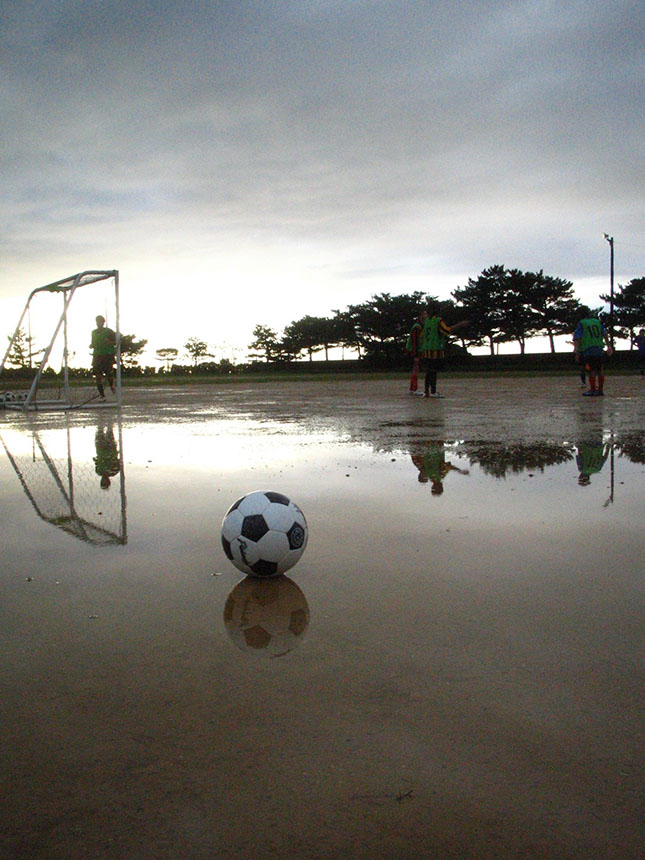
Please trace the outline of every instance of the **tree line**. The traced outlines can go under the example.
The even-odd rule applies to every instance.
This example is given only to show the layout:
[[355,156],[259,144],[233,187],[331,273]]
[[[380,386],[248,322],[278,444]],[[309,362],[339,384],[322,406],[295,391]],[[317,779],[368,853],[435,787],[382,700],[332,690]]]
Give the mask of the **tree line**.
[[[600,309],[585,306],[574,296],[572,281],[536,272],[526,272],[499,264],[485,269],[475,278],[469,278],[466,286],[456,288],[449,299],[442,300],[420,291],[396,296],[385,293],[374,295],[367,301],[334,311],[329,317],[305,316],[288,324],[280,334],[265,325],[257,324],[253,330],[248,356],[250,362],[290,362],[322,352],[328,360],[330,348],[348,349],[369,362],[382,365],[399,363],[404,354],[407,336],[420,310],[430,303],[436,303],[448,325],[467,318],[469,325],[459,332],[461,348],[487,346],[493,355],[499,344],[517,342],[522,354],[529,339],[538,336],[548,336],[551,352],[555,353],[555,336],[573,333],[580,318],[589,314],[598,315],[616,338],[633,342],[636,331],[645,325],[645,277],[634,279],[614,292],[612,319]],[[192,366],[188,368],[179,363],[180,352],[175,346],[158,349],[155,356],[165,372],[184,372],[197,369],[223,373],[230,372],[236,365],[227,359],[215,363],[206,341],[191,336],[182,347]],[[21,331],[7,360],[8,365],[28,369],[40,352],[31,339]],[[126,370],[135,371],[148,340],[121,334],[122,367]],[[602,301],[609,302],[609,295],[600,295]]]
[[[249,356],[252,360],[275,361],[290,361],[324,351],[326,359],[331,347],[351,348],[364,358],[379,358],[385,363],[400,359],[407,336],[421,308],[430,303],[437,304],[448,325],[467,318],[469,327],[460,330],[459,339],[463,348],[487,346],[493,355],[499,344],[517,342],[523,355],[528,339],[539,335],[548,337],[551,352],[555,353],[555,336],[565,334],[571,335],[580,319],[590,314],[600,316],[607,327],[611,327],[616,338],[633,340],[636,329],[645,324],[645,278],[635,279],[618,289],[614,296],[612,321],[600,308],[591,308],[583,304],[574,296],[572,282],[561,278],[545,275],[543,271],[529,272],[494,265],[482,271],[478,278],[470,278],[466,286],[455,289],[450,299],[442,300],[422,292],[393,296],[387,293],[372,296],[369,301],[332,312],[330,317],[306,316],[287,325],[281,335],[265,325],[255,326]],[[602,294],[599,299],[608,302],[610,297]]]

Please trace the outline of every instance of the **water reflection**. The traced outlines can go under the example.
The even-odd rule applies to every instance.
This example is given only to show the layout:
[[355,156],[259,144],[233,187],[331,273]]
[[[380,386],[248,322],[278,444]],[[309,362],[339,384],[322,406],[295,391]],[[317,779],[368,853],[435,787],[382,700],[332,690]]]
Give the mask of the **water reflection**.
[[[623,457],[635,463],[645,463],[645,433],[631,432],[614,439],[612,432],[605,430],[598,420],[589,421],[587,416],[580,424],[577,438],[573,441],[556,442],[551,440],[527,443],[512,443],[456,440],[452,442],[432,439],[423,442],[416,437],[410,441],[408,451],[412,461],[418,470],[417,479],[420,483],[430,483],[432,495],[442,495],[445,487],[444,480],[452,472],[468,476],[470,468],[478,467],[482,474],[501,480],[527,472],[531,474],[569,463],[573,464],[579,487],[589,486],[595,477],[608,471],[610,494],[604,506],[613,503],[616,485],[615,456]],[[463,461],[459,467],[455,461]],[[380,450],[385,450],[385,446],[379,446]]]
[[442,441],[434,440],[428,442],[423,446],[411,452],[411,458],[418,471],[418,482],[431,484],[431,494],[440,496],[444,491],[443,483],[446,476],[453,471],[463,475],[469,475],[469,469],[460,468],[446,459],[446,444]]
[[38,517],[80,540],[97,547],[115,544],[122,545],[127,543],[125,476],[123,464],[123,447],[121,422],[117,423],[116,433],[111,419],[98,414],[95,431],[90,427],[72,428],[68,422],[63,430],[41,430],[32,425],[27,432],[4,431],[0,441],[24,491]]
[[96,456],[94,459],[95,467],[95,471],[100,477],[100,488],[107,489],[110,487],[112,478],[120,474],[121,468],[121,461],[111,422],[106,425],[99,425],[96,430],[95,441]]
[[640,464],[645,464],[645,433],[628,433],[616,438],[615,447],[620,456],[626,456],[630,461]]
[[588,486],[591,482],[591,476],[597,474],[601,471],[607,460],[611,451],[613,451],[613,446],[609,441],[605,442],[601,436],[598,440],[582,440],[577,443],[576,464],[579,472],[578,479],[579,486]]
[[302,643],[309,622],[310,614],[307,600],[301,589],[286,575],[267,580],[245,577],[233,588],[226,601],[223,616],[226,630],[233,643],[241,650],[250,655],[271,659],[283,656]]
[[480,466],[484,473],[499,479],[505,478],[509,473],[516,474],[526,471],[544,471],[546,467],[566,463],[574,457],[573,446],[569,443],[542,442],[526,444],[518,443],[512,444],[481,442],[462,442],[458,449],[460,453],[468,458],[471,464]]
[[[604,429],[598,421],[587,422],[580,425],[575,441],[502,442],[486,440],[454,441],[433,439],[421,440],[416,434],[411,438],[407,450],[418,471],[417,479],[421,483],[431,483],[433,493],[440,494],[444,491],[443,481],[451,471],[468,476],[470,469],[455,465],[454,459],[462,460],[471,467],[477,466],[485,474],[498,479],[527,472],[543,472],[550,467],[575,462],[579,473],[579,484],[587,485],[593,475],[599,473],[607,461],[616,454],[638,464],[645,464],[645,433],[631,432],[615,438],[612,431]],[[395,452],[396,446],[375,445],[376,450]],[[452,454],[452,460],[446,458]]]

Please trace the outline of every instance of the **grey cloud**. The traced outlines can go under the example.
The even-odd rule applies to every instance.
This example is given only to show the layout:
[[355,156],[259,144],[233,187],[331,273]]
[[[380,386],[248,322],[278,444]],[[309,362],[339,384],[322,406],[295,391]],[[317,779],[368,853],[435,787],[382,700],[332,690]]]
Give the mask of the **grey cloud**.
[[[373,234],[387,231],[386,251],[403,254],[407,241],[416,260],[425,236],[439,237],[442,251],[461,263],[478,258],[480,247],[494,246],[490,226],[506,223],[506,240],[522,255],[561,212],[588,230],[590,207],[612,215],[618,206],[633,210],[623,223],[635,225],[643,204],[633,202],[642,164],[642,117],[634,84],[644,76],[639,4],[586,2],[355,2],[179,2],[95,3],[38,3],[2,21],[7,62],[3,124],[9,134],[5,170],[9,177],[4,204],[9,235],[67,221],[70,233],[87,238],[87,225],[106,220],[106,233],[119,235],[125,224],[144,235],[151,227],[175,236],[181,222],[205,233],[263,231],[265,235],[355,244],[362,254]],[[533,221],[515,215],[521,206],[534,211]]]

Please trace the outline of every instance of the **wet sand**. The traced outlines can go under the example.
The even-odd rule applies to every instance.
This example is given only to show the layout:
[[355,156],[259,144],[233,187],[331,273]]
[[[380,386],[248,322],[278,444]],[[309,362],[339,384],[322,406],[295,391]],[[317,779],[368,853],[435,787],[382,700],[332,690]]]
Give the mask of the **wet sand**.
[[[490,858],[635,860],[642,856],[642,612],[643,382],[639,377],[609,377],[606,398],[581,398],[575,374],[570,378],[442,379],[446,400],[407,398],[404,381],[291,382],[127,392],[120,420],[127,492],[127,544],[93,547],[37,518],[6,457],[0,460],[5,546],[2,585],[2,797],[0,856],[12,860],[317,858]],[[296,648],[273,660],[243,652],[229,637],[224,610],[228,600],[252,601],[219,546],[219,522],[230,501],[258,486],[276,487],[299,501],[309,520],[310,544],[290,576],[286,610],[306,606],[309,624]],[[47,450],[66,437],[82,445],[74,468],[89,464],[98,416],[36,417]],[[579,487],[572,446],[592,434],[617,443],[609,506],[609,460],[588,487]],[[439,498],[419,481],[411,454],[433,442],[443,443],[454,466]],[[529,448],[556,452],[551,464],[509,468],[499,480],[482,469],[484,449],[489,459]],[[34,423],[14,415],[4,417],[0,432],[32,433]]]

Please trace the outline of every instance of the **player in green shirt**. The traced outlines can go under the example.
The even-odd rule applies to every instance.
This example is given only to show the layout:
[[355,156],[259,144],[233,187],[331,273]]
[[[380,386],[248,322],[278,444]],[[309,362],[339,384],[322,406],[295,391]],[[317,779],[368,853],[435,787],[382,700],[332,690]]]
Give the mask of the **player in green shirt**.
[[105,397],[103,381],[104,375],[113,394],[115,393],[114,380],[114,367],[116,347],[116,336],[114,331],[105,325],[105,318],[99,314],[96,318],[97,328],[92,331],[90,345],[93,351],[92,370],[96,380],[97,389],[99,393],[99,400],[104,401]]
[[605,355],[603,347],[607,345],[607,355],[611,356],[612,350],[608,336],[601,322],[595,317],[586,317],[579,322],[573,337],[576,360],[582,362],[588,373],[590,387],[588,391],[583,392],[583,396],[604,396],[604,367]]
[[430,305],[428,311],[428,315],[425,321],[421,339],[422,354],[426,360],[426,370],[424,388],[424,397],[444,397],[436,391],[438,371],[443,370],[445,362],[445,350],[448,334],[468,325],[467,319],[450,326],[440,317],[438,305]]

